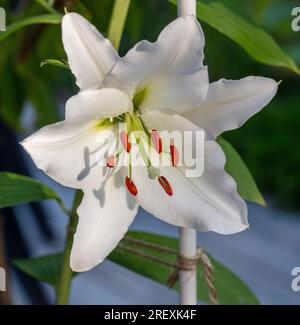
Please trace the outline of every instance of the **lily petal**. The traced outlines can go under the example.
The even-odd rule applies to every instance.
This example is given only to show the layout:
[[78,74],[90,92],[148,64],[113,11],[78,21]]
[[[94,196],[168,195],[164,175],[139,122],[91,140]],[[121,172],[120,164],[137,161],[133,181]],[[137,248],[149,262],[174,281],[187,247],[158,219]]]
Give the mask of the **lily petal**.
[[105,88],[101,89],[93,90],[88,90],[82,91],[77,94],[69,99],[66,104],[66,109],[65,113],[66,119],[79,118],[83,120],[92,119],[96,120],[104,118],[113,117],[120,115],[126,112],[132,112],[133,108],[133,104],[131,100],[128,95],[121,91],[117,89],[109,88]]
[[104,77],[116,62],[118,59],[118,55],[109,40],[104,38],[93,25],[88,22],[85,18],[78,14],[74,13],[69,13],[64,16],[62,23],[62,35],[65,51],[67,52],[69,65],[77,80],[77,84],[81,89],[98,88],[101,84]]
[[207,97],[205,101],[196,110],[183,115],[204,129],[212,140],[225,131],[235,129],[241,126],[252,116],[258,112],[270,102],[277,92],[278,84],[273,80],[268,78],[251,76],[238,80],[228,80],[222,79],[209,85]]
[[206,96],[208,87],[208,76],[207,69],[203,64],[203,58],[204,36],[200,25],[194,16],[185,16],[177,19],[168,25],[159,36],[157,42],[153,43],[142,41],[129,51],[125,57],[120,59],[105,79],[103,84],[112,87],[118,87],[128,92],[131,97],[135,97],[136,103],[143,112],[150,110],[168,110],[178,112],[186,112],[195,109]]
[[[159,131],[167,131],[171,139],[174,134],[175,137],[178,131],[180,136],[183,140],[183,132],[188,131],[190,136],[191,142],[188,147],[182,148],[182,155],[189,155],[195,152],[196,141],[195,140],[197,131],[204,131],[196,125],[181,115],[177,114],[169,114],[158,111],[150,111],[141,115],[144,125],[150,130],[155,129]],[[169,144],[170,146],[169,139],[167,140],[163,138],[162,143],[163,152],[170,152]],[[182,147],[185,142],[180,141]],[[175,131],[176,133],[172,133]]]
[[138,207],[133,198],[126,191],[119,173],[104,182],[98,191],[90,189],[84,192],[83,200],[77,211],[79,216],[79,223],[75,235],[71,253],[70,264],[73,271],[81,272],[90,270],[99,263],[103,261],[107,256],[116,246],[126,233],[136,214]]
[[[165,167],[161,168],[161,175],[167,178],[173,190],[173,196],[167,196],[158,181],[150,179],[144,167],[134,167],[132,173],[132,179],[138,188],[147,188],[147,191],[140,190],[136,198],[138,203],[147,211],[157,217],[167,222],[178,226],[194,228],[203,231],[213,231],[224,234],[229,234],[241,231],[248,227],[247,216],[247,207],[245,203],[238,194],[236,184],[232,177],[226,173],[224,169],[225,163],[225,156],[220,146],[214,141],[205,141],[204,152],[204,174],[200,177],[186,177],[186,167]],[[165,130],[170,131],[176,130],[180,131],[195,130],[198,128],[194,124],[178,115],[172,116],[157,112],[149,112],[144,115],[143,120],[146,126],[150,128],[155,128],[161,131]],[[184,152],[194,150],[195,142],[184,148]]]
[[180,168],[165,167],[161,168],[161,173],[168,181],[172,188],[173,196],[167,195],[157,180],[150,179],[145,167],[134,167],[132,177],[135,184],[140,189],[136,197],[138,204],[154,216],[168,223],[182,227],[194,228],[200,231],[212,231],[223,234],[233,234],[244,230],[248,227],[247,216],[247,206],[237,193],[236,185],[233,179],[224,170],[225,157],[221,149],[215,141],[206,141],[205,146],[205,170],[203,176],[196,178],[186,178],[184,169]]
[[87,92],[83,92],[71,99],[68,104],[68,112],[66,120],[50,125],[44,127],[26,139],[21,143],[26,150],[31,156],[38,168],[42,169],[45,173],[63,185],[75,188],[84,188],[97,187],[107,175],[108,171],[105,161],[103,160],[108,148],[106,145],[107,141],[113,141],[114,137],[113,129],[111,125],[107,125],[101,126],[101,121],[107,117],[106,108],[115,108],[113,112],[117,115],[132,108],[128,106],[127,95],[116,89],[103,89],[94,94],[99,101],[94,105],[87,102],[85,107],[80,106],[85,104],[85,98],[93,95]]

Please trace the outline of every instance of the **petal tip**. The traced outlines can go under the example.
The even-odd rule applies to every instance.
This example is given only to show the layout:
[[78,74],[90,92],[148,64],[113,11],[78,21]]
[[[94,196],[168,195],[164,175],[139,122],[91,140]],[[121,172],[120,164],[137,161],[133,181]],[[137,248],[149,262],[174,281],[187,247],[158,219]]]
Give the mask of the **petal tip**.
[[26,138],[23,140],[19,142],[19,145],[23,147],[23,149],[28,150],[28,148],[30,141],[30,137],[29,137],[27,138]]
[[92,264],[83,257],[84,258],[75,258],[71,256],[70,261],[70,267],[72,271],[77,273],[86,272],[91,270],[103,261],[103,260],[98,261],[95,265],[95,263]]
[[82,16],[74,12],[69,12],[66,10],[65,9],[65,13],[63,17],[63,20],[71,19],[77,17],[82,17]]
[[237,234],[244,231],[249,229],[250,227],[249,223],[247,222],[242,222],[238,225],[235,225],[235,226],[229,229],[224,231],[225,232],[221,232],[221,234],[226,235],[232,235]]

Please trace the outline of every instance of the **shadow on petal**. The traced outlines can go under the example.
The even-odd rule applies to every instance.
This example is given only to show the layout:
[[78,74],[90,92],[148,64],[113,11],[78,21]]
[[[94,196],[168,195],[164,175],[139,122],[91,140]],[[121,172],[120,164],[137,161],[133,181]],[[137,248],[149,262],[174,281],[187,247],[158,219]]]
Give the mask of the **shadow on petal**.
[[87,147],[84,148],[83,156],[84,164],[84,168],[79,174],[77,177],[77,180],[80,181],[87,177],[90,172],[91,168],[90,163],[90,155],[89,148]]

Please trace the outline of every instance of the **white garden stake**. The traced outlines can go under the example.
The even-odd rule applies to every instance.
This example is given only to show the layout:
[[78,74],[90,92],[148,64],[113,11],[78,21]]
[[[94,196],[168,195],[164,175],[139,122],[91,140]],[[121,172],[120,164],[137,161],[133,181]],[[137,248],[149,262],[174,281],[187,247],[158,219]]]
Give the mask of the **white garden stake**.
[[[197,305],[197,271],[179,271],[180,291],[180,305]],[[179,249],[180,255],[187,257],[195,257],[197,249],[197,231],[193,229],[185,228],[179,228],[180,243],[180,247]],[[191,15],[196,15],[196,0],[178,0],[178,16]]]
[[[180,305],[197,305],[197,272],[194,270],[190,271],[179,271],[180,291]],[[193,229],[187,228],[179,228],[180,244],[179,252],[181,256],[190,257],[195,257],[197,249],[197,231]]]

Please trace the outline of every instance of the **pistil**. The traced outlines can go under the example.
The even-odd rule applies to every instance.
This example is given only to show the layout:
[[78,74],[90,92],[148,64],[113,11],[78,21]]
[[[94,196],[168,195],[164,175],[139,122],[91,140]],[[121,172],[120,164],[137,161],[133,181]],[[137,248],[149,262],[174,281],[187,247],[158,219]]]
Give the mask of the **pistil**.
[[[173,193],[173,190],[169,182],[166,177],[160,175],[160,170],[153,167],[144,146],[147,145],[151,145],[151,141],[154,146],[156,151],[160,154],[162,153],[162,140],[160,136],[158,131],[154,129],[150,132],[144,125],[138,114],[133,113],[133,114],[126,113],[124,117],[127,124],[127,129],[130,134],[134,134],[136,138],[136,144],[138,145],[139,151],[148,171],[148,175],[150,179],[157,179],[159,183],[167,194],[172,197]],[[132,145],[129,141],[129,136],[127,132],[123,131],[120,134],[120,140],[125,150],[130,156],[128,169],[129,173],[125,180],[125,184],[127,189],[131,195],[136,196],[138,192],[137,188],[134,183],[132,179],[132,174],[131,153]],[[170,150],[172,165],[177,167],[179,159],[179,153],[177,149],[174,145],[170,145]]]

